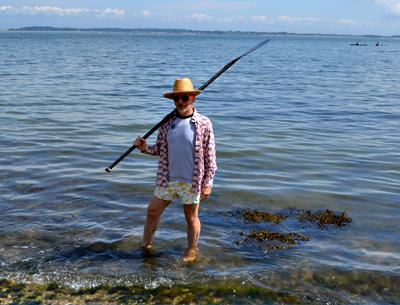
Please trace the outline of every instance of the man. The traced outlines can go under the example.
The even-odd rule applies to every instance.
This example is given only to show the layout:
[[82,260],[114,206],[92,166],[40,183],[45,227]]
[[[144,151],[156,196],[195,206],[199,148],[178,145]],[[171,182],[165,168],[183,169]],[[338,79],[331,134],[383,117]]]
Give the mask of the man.
[[213,180],[217,169],[214,137],[212,125],[208,118],[198,113],[194,107],[195,98],[201,91],[195,90],[189,78],[175,79],[172,92],[164,93],[165,97],[173,100],[176,108],[176,115],[160,127],[155,145],[148,145],[144,138],[138,137],[135,141],[135,145],[144,153],[159,157],[155,192],[153,198],[148,206],[146,223],[144,229],[142,244],[142,249],[151,249],[152,238],[156,230],[161,216],[166,207],[176,198],[180,198],[183,204],[183,209],[187,225],[187,231],[188,247],[183,259],[186,263],[196,260],[198,251],[197,246],[200,234],[201,224],[198,215],[200,201],[209,197],[212,191]]

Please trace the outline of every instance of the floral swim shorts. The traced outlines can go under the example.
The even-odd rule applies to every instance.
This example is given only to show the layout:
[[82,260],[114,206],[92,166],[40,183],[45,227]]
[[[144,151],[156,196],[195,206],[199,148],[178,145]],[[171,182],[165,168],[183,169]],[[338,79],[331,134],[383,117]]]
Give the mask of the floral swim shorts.
[[190,183],[182,182],[169,182],[167,187],[163,187],[157,186],[155,190],[154,195],[158,198],[163,200],[170,201],[180,198],[183,204],[198,204],[200,201],[200,194],[192,192],[192,186]]

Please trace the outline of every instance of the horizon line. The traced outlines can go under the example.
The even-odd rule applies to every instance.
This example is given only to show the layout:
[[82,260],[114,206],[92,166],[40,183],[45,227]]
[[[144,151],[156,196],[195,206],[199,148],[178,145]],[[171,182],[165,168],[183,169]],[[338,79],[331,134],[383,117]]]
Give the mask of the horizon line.
[[400,37],[400,34],[392,35],[364,34],[342,34],[320,33],[300,33],[281,31],[270,32],[250,30],[197,30],[182,28],[168,28],[156,27],[134,28],[108,27],[59,27],[42,25],[38,26],[37,25],[33,26],[28,26],[16,28],[11,28],[5,29],[0,31],[12,32],[13,31],[38,31],[84,31],[99,31],[103,30],[110,31],[159,31],[157,32],[166,31],[173,32],[204,33],[204,34],[211,33],[221,33],[254,34],[282,35],[301,35],[318,36],[316,35],[325,36],[347,36],[370,37]]
[[203,33],[221,33],[254,34],[282,35],[287,35],[322,36],[347,36],[370,37],[400,37],[400,34],[392,35],[364,34],[343,34],[321,33],[300,33],[281,31],[267,32],[263,31],[249,30],[197,30],[182,28],[168,28],[156,27],[134,28],[108,27],[73,27],[37,26],[24,26],[26,27],[12,28],[5,29],[0,31],[66,31],[99,31],[103,30],[110,31],[166,31],[174,32]]

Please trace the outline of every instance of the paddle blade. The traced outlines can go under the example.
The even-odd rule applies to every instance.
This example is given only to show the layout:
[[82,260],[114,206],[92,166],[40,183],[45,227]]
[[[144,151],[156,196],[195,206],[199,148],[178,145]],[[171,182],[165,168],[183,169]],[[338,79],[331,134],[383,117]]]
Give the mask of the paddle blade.
[[206,82],[200,87],[199,86],[198,90],[203,90],[215,80],[222,74],[227,70],[239,60],[243,57],[256,50],[264,45],[270,41],[270,39],[266,39],[254,47],[247,51],[245,53],[238,57],[233,60],[227,64],[215,74]]

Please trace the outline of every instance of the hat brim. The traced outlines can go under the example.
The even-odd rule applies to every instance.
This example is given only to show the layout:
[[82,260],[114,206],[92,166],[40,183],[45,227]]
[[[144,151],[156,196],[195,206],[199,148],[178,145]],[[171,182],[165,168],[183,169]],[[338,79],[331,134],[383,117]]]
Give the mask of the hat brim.
[[191,91],[182,91],[168,92],[163,95],[164,97],[169,99],[173,99],[174,96],[185,95],[192,95],[196,96],[200,94],[203,91],[199,90],[195,90]]

